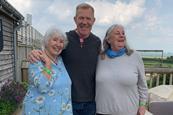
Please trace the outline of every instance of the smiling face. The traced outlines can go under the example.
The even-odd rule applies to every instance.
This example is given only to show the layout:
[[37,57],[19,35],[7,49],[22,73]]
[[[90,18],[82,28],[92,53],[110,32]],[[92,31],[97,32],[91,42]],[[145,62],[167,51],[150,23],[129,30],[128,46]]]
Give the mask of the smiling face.
[[90,8],[79,8],[76,13],[76,16],[74,18],[77,28],[77,33],[78,31],[79,36],[85,38],[89,36],[93,25],[95,21],[94,14],[93,10]]
[[46,44],[46,49],[52,57],[57,57],[62,51],[64,47],[64,40],[59,37],[52,37],[54,38],[50,38],[48,41],[47,46]]
[[119,25],[114,28],[113,29],[110,34],[108,39],[107,40],[107,41],[110,45],[112,50],[116,51],[120,50],[120,49],[125,47],[125,39],[126,41],[125,36],[124,28],[121,26]]

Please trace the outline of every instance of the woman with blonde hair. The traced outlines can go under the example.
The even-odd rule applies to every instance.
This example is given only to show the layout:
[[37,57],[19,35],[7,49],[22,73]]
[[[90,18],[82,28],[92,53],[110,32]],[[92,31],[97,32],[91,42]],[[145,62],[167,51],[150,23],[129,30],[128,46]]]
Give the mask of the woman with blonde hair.
[[125,35],[124,27],[121,25],[112,25],[107,31],[104,39],[103,44],[104,49],[99,59],[96,74],[96,110],[98,115],[144,115],[145,111],[145,105],[147,101],[147,86],[145,78],[144,66],[143,62],[141,58],[137,52],[129,48],[127,44],[127,39]]

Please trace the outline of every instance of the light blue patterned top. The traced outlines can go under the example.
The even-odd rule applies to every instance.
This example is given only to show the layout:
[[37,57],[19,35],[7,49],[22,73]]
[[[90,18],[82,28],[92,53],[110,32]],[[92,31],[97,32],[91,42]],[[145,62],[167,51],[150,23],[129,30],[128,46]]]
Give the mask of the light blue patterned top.
[[53,64],[51,65],[52,69],[52,76],[50,80],[48,80],[44,74],[42,72],[44,67],[42,62],[37,62],[29,65],[29,87],[23,102],[23,110],[22,114],[25,115],[72,115],[71,95],[71,81],[69,76],[66,70],[61,57],[59,57],[57,63],[58,64]]

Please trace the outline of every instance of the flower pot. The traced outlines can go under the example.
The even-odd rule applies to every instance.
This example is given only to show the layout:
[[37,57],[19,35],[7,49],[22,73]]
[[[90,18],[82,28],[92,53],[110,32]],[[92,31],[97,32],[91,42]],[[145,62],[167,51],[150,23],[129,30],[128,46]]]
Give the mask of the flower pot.
[[16,110],[12,115],[22,115],[22,104],[20,104]]

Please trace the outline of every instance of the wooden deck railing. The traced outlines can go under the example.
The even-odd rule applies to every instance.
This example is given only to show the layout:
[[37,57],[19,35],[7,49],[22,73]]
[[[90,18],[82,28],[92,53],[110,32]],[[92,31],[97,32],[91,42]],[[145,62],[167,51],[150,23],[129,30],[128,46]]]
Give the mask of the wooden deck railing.
[[173,83],[173,68],[145,68],[145,72],[147,80],[148,86],[150,88],[163,84],[163,85],[167,84],[168,85],[172,85]]

